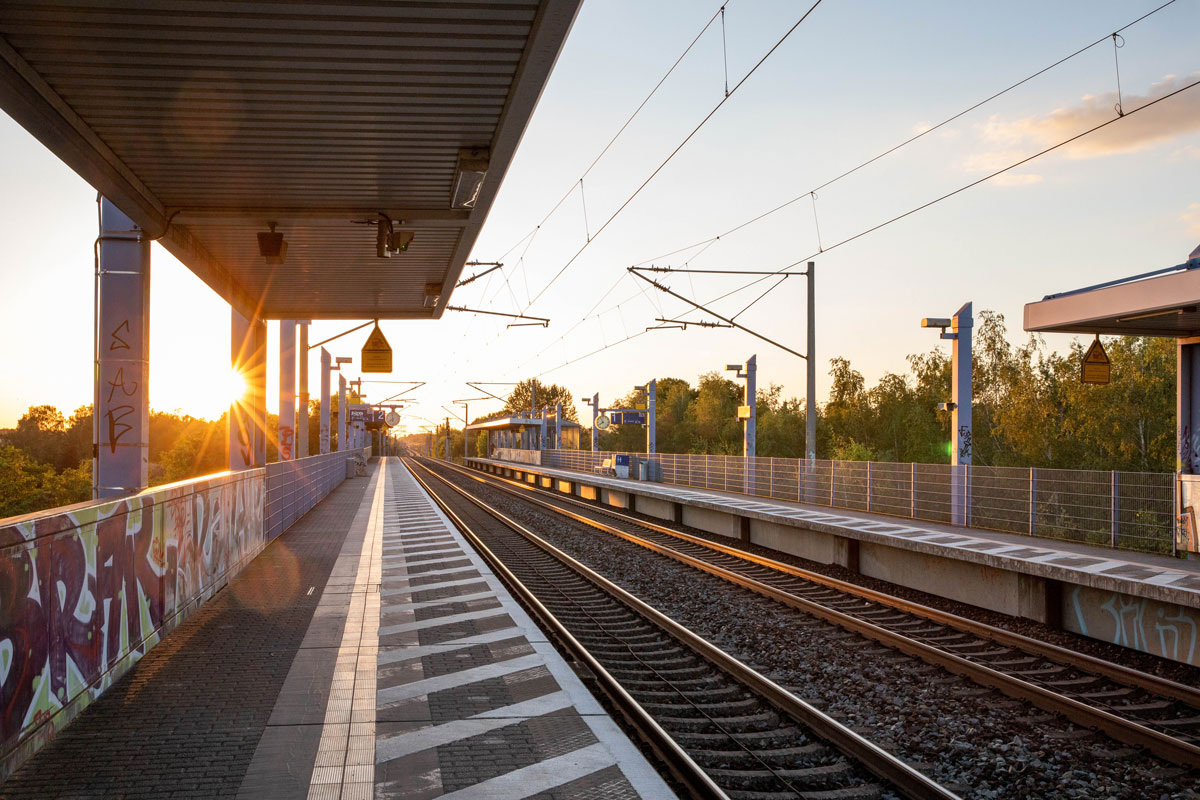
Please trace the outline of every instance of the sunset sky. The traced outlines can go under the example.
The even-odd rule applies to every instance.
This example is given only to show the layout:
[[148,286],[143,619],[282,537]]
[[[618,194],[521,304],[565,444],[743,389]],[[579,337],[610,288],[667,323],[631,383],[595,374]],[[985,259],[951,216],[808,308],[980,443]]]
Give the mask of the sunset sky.
[[[531,239],[527,238],[721,4],[586,0],[472,256],[505,261],[506,269],[454,293],[454,304],[550,317],[550,328],[506,328],[498,319],[448,312],[440,322],[383,322],[395,353],[392,380],[427,380],[412,413],[441,421],[451,400],[478,396],[464,381],[514,381],[535,375],[567,386],[581,400],[599,390],[604,403],[655,376],[691,379],[758,353],[759,385],[782,384],[787,397],[805,394],[803,361],[735,330],[644,331],[656,318],[681,316],[686,305],[636,283],[625,268],[643,263],[710,269],[777,270],[1116,116],[1117,84],[1113,45],[1109,40],[808,198],[813,188],[1138,18],[1162,2],[893,3],[825,0],[602,233],[596,231],[722,99],[726,82],[720,26],[713,26],[584,181],[586,208],[577,190]],[[887,371],[906,371],[905,355],[937,346],[936,335],[918,327],[922,316],[948,316],[965,301],[1005,314],[1013,341],[1020,341],[1021,306],[1046,294],[1177,264],[1200,242],[1200,93],[1199,86],[925,210],[817,256],[818,397],[827,394],[829,358],[844,355],[872,383]],[[28,405],[50,403],[67,413],[91,401],[95,191],[11,120],[0,113],[0,273],[3,277],[1,427],[13,426]],[[152,255],[151,407],[215,418],[228,405],[229,307],[210,290],[156,244]],[[1122,108],[1127,112],[1200,79],[1200,0],[1180,0],[1125,31],[1119,57]],[[725,14],[729,86],[733,88],[802,13],[799,3],[731,0]],[[798,277],[785,283],[737,320],[803,352],[805,287]],[[707,275],[656,276],[676,291],[704,303],[746,281]],[[801,195],[802,200],[711,245],[659,256],[714,237]],[[270,324],[268,406],[277,410],[278,329]],[[733,316],[767,287],[762,283],[717,302],[719,313]],[[357,358],[368,329],[331,344],[333,354]],[[317,321],[310,336],[316,342],[356,323]],[[319,364],[314,350],[309,390],[317,396]],[[583,246],[589,233],[594,238],[557,281],[550,281]],[[1050,346],[1064,350],[1071,339],[1051,336]],[[385,387],[368,388],[368,399],[383,399]],[[472,416],[497,407],[477,401]]]

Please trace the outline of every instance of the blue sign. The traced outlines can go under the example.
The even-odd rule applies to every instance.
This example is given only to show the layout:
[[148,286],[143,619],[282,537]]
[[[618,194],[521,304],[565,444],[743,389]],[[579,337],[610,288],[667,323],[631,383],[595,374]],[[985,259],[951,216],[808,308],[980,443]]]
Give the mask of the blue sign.
[[612,425],[647,425],[647,414],[643,411],[613,411],[608,413]]
[[616,454],[615,457],[615,466],[629,467],[630,457],[628,454]]

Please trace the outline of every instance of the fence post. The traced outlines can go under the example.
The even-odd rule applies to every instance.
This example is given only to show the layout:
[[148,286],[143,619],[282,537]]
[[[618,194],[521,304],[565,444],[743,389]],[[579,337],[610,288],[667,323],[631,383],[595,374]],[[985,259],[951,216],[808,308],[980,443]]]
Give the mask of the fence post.
[[1180,512],[1180,499],[1182,478],[1180,473],[1176,473],[1173,477],[1172,482],[1172,509],[1170,517],[1170,528],[1171,550],[1172,556],[1178,556],[1177,539],[1177,529]]
[[836,460],[831,459],[830,463],[831,467],[830,492],[830,500],[829,504],[830,508],[835,507],[835,488]]
[[872,500],[873,478],[872,461],[867,461],[867,508],[868,514],[872,509]]
[[915,462],[910,462],[910,519],[916,519],[915,510],[915,483],[916,475]]
[[1031,467],[1029,478],[1029,535],[1032,536],[1036,535],[1036,521],[1037,517],[1036,504],[1036,493],[1037,489],[1036,478],[1036,467]]
[[1118,496],[1118,472],[1113,470],[1111,474],[1111,547],[1117,548],[1119,503]]
[[775,457],[769,457],[769,475],[768,492],[767,496],[773,499],[775,495],[774,490],[774,466]]

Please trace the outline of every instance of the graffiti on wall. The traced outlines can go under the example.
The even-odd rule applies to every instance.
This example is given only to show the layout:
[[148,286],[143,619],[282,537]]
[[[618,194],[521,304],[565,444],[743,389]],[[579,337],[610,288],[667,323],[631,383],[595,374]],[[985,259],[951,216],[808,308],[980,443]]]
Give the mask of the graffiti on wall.
[[0,528],[0,738],[6,753],[35,732],[47,739],[53,732],[55,716],[69,705],[86,705],[119,679],[169,628],[225,584],[231,574],[263,548],[263,479],[260,471],[202,481],[60,513],[50,513]]
[[1200,612],[1177,605],[1084,586],[1075,586],[1070,592],[1064,620],[1064,629],[1173,660],[1200,666],[1200,651],[1197,640],[1200,635]]

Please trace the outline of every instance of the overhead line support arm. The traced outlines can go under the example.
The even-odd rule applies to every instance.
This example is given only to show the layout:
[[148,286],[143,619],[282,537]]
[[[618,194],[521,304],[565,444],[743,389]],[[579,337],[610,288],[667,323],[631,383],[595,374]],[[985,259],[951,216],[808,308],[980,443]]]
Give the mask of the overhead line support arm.
[[638,278],[650,284],[656,288],[692,306],[697,309],[705,312],[736,328],[789,353],[807,360],[807,356],[744,326],[737,323],[733,320],[722,315],[675,292],[653,279],[640,274],[639,268],[629,266],[628,271]]

